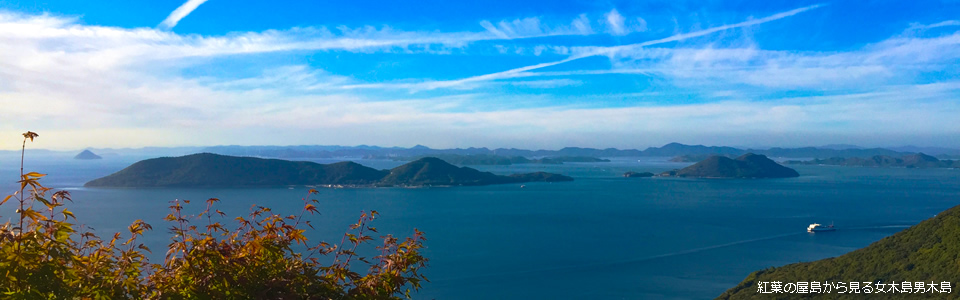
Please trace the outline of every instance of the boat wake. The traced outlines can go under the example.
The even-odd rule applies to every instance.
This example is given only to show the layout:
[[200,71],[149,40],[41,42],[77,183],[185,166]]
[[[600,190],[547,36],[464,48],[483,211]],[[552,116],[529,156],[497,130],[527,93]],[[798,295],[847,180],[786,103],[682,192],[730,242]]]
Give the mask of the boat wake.
[[913,225],[884,225],[882,226],[875,226],[857,227],[843,228],[841,229],[848,230],[861,230],[880,229],[889,229],[904,228],[908,228],[912,226]]
[[640,262],[663,258],[682,255],[695,253],[710,250],[727,247],[744,244],[762,241],[777,239],[790,236],[800,235],[802,233],[790,233],[788,234],[784,234],[765,237],[745,240],[738,241],[722,244],[698,248],[675,252],[634,259],[621,261],[620,262],[606,263],[610,265]]
[[[533,274],[539,273],[563,271],[568,271],[616,266],[637,263],[690,254],[728,247],[746,244],[777,239],[804,234],[808,234],[804,230],[799,232],[789,233],[756,238],[737,241],[715,245],[661,254],[637,258],[608,262],[586,264],[529,270],[480,275],[462,278],[451,278],[446,280],[461,280],[503,276],[508,275]],[[882,225],[878,226],[848,227],[837,228],[837,231],[856,230],[889,229],[909,228],[913,225]]]
[[733,246],[799,235],[803,232],[796,232],[744,240],[709,246],[674,252],[638,258],[608,262],[586,264],[529,270],[480,275],[467,277],[455,278],[450,278],[442,281],[451,280],[463,280],[494,277],[498,277],[507,275],[533,274],[540,273],[598,268],[636,263],[677,256],[696,253],[710,250]]

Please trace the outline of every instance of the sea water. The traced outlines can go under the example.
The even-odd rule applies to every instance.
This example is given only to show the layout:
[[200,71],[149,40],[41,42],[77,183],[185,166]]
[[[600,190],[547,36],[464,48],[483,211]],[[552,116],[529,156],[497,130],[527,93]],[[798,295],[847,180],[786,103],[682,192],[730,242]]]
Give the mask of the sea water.
[[[476,166],[498,174],[539,171],[560,173],[574,177],[574,182],[511,184],[479,187],[426,188],[322,189],[315,197],[321,214],[308,217],[318,229],[307,237],[336,243],[363,211],[377,210],[381,215],[373,224],[382,235],[409,236],[415,227],[427,235],[425,255],[431,260],[424,273],[430,280],[414,298],[434,299],[711,299],[744,279],[752,270],[837,256],[865,246],[960,203],[960,170],[936,169],[861,168],[828,166],[792,166],[801,174],[800,178],[749,180],[723,179],[622,178],[624,171],[659,172],[689,165],[667,162],[665,158],[617,158],[607,163],[568,163],[561,165]],[[232,217],[249,214],[252,205],[265,205],[282,214],[298,213],[308,188],[232,189],[83,189],[83,182],[113,173],[144,157],[112,156],[90,162],[55,156],[28,157],[25,170],[51,174],[41,181],[48,186],[71,191],[74,201],[68,205],[81,222],[105,238],[122,231],[137,218],[155,226],[142,240],[154,250],[150,260],[161,263],[169,239],[168,224],[162,220],[172,199],[195,200],[186,211],[201,212],[203,200],[213,197],[221,199],[217,207]],[[4,156],[0,160],[0,187],[5,194],[15,190],[20,157]],[[834,223],[838,231],[812,234],[805,231],[807,224]],[[359,163],[382,169],[397,166],[403,162],[356,159]],[[15,203],[9,202],[0,208],[2,222],[11,218]]]

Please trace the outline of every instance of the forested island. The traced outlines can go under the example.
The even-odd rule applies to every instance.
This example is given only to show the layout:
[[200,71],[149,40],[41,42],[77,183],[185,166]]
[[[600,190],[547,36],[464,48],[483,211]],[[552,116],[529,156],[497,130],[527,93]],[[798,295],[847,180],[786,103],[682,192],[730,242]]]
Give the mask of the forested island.
[[837,157],[826,159],[816,159],[805,161],[792,160],[784,162],[786,164],[821,165],[853,166],[862,167],[892,167],[915,168],[960,168],[960,160],[940,160],[935,157],[921,153],[906,155],[898,157],[879,155],[867,158],[849,157],[847,158]]
[[660,174],[660,176],[677,177],[714,178],[777,178],[798,177],[799,175],[795,170],[785,167],[762,155],[748,153],[733,159],[724,156],[716,155],[707,158],[695,164],[679,170],[668,171]]
[[329,164],[320,164],[311,162],[229,156],[205,153],[176,157],[166,157],[143,160],[113,174],[85,183],[86,187],[255,187],[300,185],[362,187],[402,186],[406,187],[429,186],[464,186],[530,182],[535,181],[573,181],[571,177],[543,172],[503,176],[466,167],[458,167],[437,158],[422,158],[390,170],[377,170],[352,162],[341,162]]
[[[813,296],[833,296],[830,298],[861,298],[867,296],[871,299],[901,299],[909,296],[913,299],[919,297],[935,299],[956,299],[957,280],[960,276],[960,206],[955,206],[934,217],[863,248],[840,256],[811,262],[799,263],[757,271],[750,274],[739,284],[723,293],[716,299],[769,299],[772,295],[758,293],[758,282],[781,282],[781,284],[813,281],[839,283],[859,282],[862,289],[869,282],[874,292],[880,286],[875,283],[889,284],[894,283],[898,285],[898,290],[903,291],[902,283],[906,281],[914,285],[919,282],[926,284],[935,283],[940,291],[940,285],[945,281],[950,283],[952,292],[947,294],[932,292],[911,295],[900,292],[888,292],[863,295],[838,294],[839,290],[834,289],[831,294],[819,294],[782,293],[774,295],[778,299],[792,299],[809,298]],[[885,291],[893,287],[886,284]]]

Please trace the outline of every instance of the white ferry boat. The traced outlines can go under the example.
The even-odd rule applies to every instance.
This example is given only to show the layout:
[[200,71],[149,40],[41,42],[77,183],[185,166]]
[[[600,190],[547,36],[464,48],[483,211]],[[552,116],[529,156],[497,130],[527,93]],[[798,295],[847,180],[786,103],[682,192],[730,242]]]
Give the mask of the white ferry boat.
[[835,231],[836,230],[832,224],[830,225],[824,225],[816,223],[815,223],[808,225],[807,232],[812,232]]

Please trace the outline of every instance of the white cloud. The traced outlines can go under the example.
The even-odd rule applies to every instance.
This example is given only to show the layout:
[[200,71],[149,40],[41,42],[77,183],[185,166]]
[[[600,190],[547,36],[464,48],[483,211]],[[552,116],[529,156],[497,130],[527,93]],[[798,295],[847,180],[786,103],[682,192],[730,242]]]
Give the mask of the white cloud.
[[[116,113],[90,115],[91,107],[77,106],[73,113],[89,118],[105,118],[76,126],[65,126],[75,120],[45,120],[46,126],[33,127],[49,140],[75,141],[78,148],[96,140],[98,146],[137,146],[171,143],[202,145],[236,143],[236,132],[244,132],[243,144],[351,144],[408,145],[420,143],[438,147],[483,146],[510,146],[502,143],[518,143],[532,147],[549,147],[571,146],[570,141],[578,141],[581,146],[638,147],[675,141],[722,144],[741,143],[761,138],[770,143],[798,146],[822,141],[825,136],[840,140],[856,138],[857,133],[883,131],[885,136],[910,137],[910,142],[931,142],[933,138],[960,133],[960,119],[954,117],[960,110],[960,103],[950,100],[960,88],[960,83],[932,85],[903,86],[862,94],[844,94],[765,101],[733,100],[709,103],[608,108],[569,106],[484,110],[466,109],[473,101],[484,101],[482,95],[459,98],[388,101],[371,101],[355,96],[314,95],[297,97],[283,97],[255,105],[241,104],[278,96],[269,91],[259,94],[189,89],[166,93],[157,97],[184,97],[196,103],[191,107],[203,110],[204,116],[169,118],[177,115],[151,109],[151,114],[134,113],[134,117],[146,119],[136,130],[115,127],[116,122],[130,123]],[[152,85],[141,92],[125,96],[141,97],[148,93],[161,91],[163,86]],[[230,100],[219,105],[208,103],[210,97]],[[11,136],[14,130],[0,128],[0,135]],[[783,140],[785,134],[802,140]],[[50,99],[37,104],[51,105]],[[411,140],[411,132],[418,136]]]
[[194,57],[211,57],[301,50],[322,51],[346,51],[363,52],[396,50],[441,53],[450,48],[462,48],[474,42],[522,39],[561,35],[579,35],[591,33],[588,28],[570,26],[549,26],[534,18],[500,21],[497,26],[485,21],[480,23],[488,30],[479,32],[420,32],[396,30],[386,26],[379,28],[368,26],[353,28],[341,26],[332,31],[324,27],[313,27],[235,33],[221,36],[182,35],[171,32],[149,28],[126,28],[80,25],[75,18],[52,17],[48,15],[30,16],[0,11],[0,48],[8,62],[28,69],[34,67],[83,64],[87,68],[105,70],[135,64],[145,65],[163,61],[177,60]]
[[943,27],[956,26],[960,26],[960,20],[947,20],[936,23],[932,24],[927,24],[913,23],[908,29],[908,31],[915,30],[925,30]]
[[592,34],[593,32],[592,26],[590,25],[590,21],[586,14],[581,14],[572,23],[573,27],[582,35]]
[[[666,48],[639,47],[632,45],[617,47],[579,47],[567,48],[572,55],[564,62],[601,53],[609,58],[613,68],[544,72],[533,72],[536,68],[500,74],[500,79],[535,77],[576,76],[614,74],[634,74],[666,78],[683,87],[739,84],[776,89],[812,89],[827,90],[889,85],[911,82],[923,72],[940,72],[953,67],[960,58],[960,31],[937,36],[918,37],[914,36],[897,36],[856,49],[841,52],[823,51],[762,50],[753,43],[743,47],[716,47],[710,44],[697,48],[693,46]],[[676,39],[672,37],[644,43],[648,46],[663,41]],[[544,46],[544,52],[551,48]]]
[[613,9],[605,15],[605,17],[611,33],[615,35],[626,35],[627,31],[624,27],[624,22],[625,18],[621,15],[619,13],[616,9]]
[[646,20],[640,17],[637,17],[636,20],[637,24],[635,30],[639,32],[643,32],[648,30],[647,24]]
[[621,36],[636,32],[643,32],[648,30],[646,20],[640,17],[628,19],[621,14],[615,9],[613,9],[604,15],[605,21],[606,32],[612,35]]
[[176,9],[165,19],[160,23],[159,27],[167,30],[171,29],[177,25],[179,21],[188,15],[196,9],[207,0],[189,0],[183,4]]
[[589,35],[594,33],[585,14],[581,14],[568,25],[551,26],[542,22],[540,18],[534,17],[519,19],[515,19],[511,21],[505,20],[501,20],[495,24],[487,20],[480,21],[480,24],[486,31],[497,38],[506,40],[567,35]]
[[774,88],[798,88],[831,89],[857,87],[867,85],[883,85],[891,83],[911,82],[919,72],[943,70],[960,58],[960,32],[943,36],[926,38],[914,37],[907,38],[895,37],[878,43],[865,46],[861,49],[845,52],[781,51],[761,50],[753,47],[743,48],[717,48],[635,49],[631,51],[623,51],[611,57],[616,69],[624,70],[637,69],[653,71],[666,77],[691,84],[700,85],[707,81],[738,83]]
[[[934,37],[898,37],[849,52],[810,52],[762,50],[755,45],[744,47],[650,48],[657,45],[768,22],[814,8],[808,7],[768,17],[617,47],[548,45],[537,43],[512,45],[506,40],[564,33],[576,35],[593,31],[583,15],[566,26],[547,26],[537,18],[489,23],[485,31],[453,33],[400,31],[389,27],[307,28],[216,36],[182,35],[149,28],[134,29],[81,25],[75,19],[0,13],[0,120],[0,136],[15,136],[25,128],[41,132],[45,148],[116,147],[162,145],[259,144],[353,144],[408,145],[420,143],[438,147],[479,146],[559,147],[564,146],[638,147],[675,141],[720,144],[748,143],[760,137],[772,144],[795,145],[822,143],[825,136],[842,141],[863,132],[885,132],[886,136],[904,136],[914,143],[960,133],[959,82],[918,85],[870,85],[863,94],[832,91],[825,96],[751,101],[748,91],[710,90],[721,102],[683,104],[641,103],[614,108],[575,99],[577,95],[553,96],[546,93],[531,95],[463,94],[473,88],[495,86],[546,89],[590,84],[577,76],[622,73],[667,77],[686,84],[721,81],[775,88],[819,87],[831,82],[851,83],[900,76],[896,67],[923,68],[947,64],[960,57],[957,34]],[[512,53],[524,46],[527,53],[571,55],[565,59],[451,81],[425,81],[416,77],[404,82],[370,83],[302,65],[279,66],[242,79],[185,78],[179,73],[198,58],[297,50],[344,51],[377,51],[420,46],[460,47],[492,39],[503,53]],[[610,57],[613,69],[541,71],[545,68],[588,57]],[[441,97],[392,93],[396,88],[411,90],[448,89],[454,91]],[[354,93],[358,88],[385,89],[385,96],[374,93]],[[786,132],[804,139],[781,140]],[[644,98],[658,98],[660,94],[645,94]],[[642,97],[632,93],[623,99]]]
[[540,80],[518,81],[512,81],[506,83],[514,86],[528,87],[533,88],[552,88],[570,86],[576,86],[582,84],[581,81],[564,78],[562,79]]
[[550,67],[594,56],[612,56],[625,51],[633,51],[650,46],[693,38],[731,29],[757,25],[789,17],[819,7],[818,4],[775,14],[762,18],[745,21],[729,25],[724,25],[692,32],[678,34],[664,38],[626,45],[605,47],[586,47],[581,49],[590,49],[590,51],[582,51],[561,60],[530,65],[503,71],[454,80],[428,81],[417,83],[407,83],[391,84],[387,83],[355,85],[348,87],[352,89],[367,88],[375,88],[379,89],[390,88],[408,89],[412,91],[431,90],[445,88],[461,88],[466,84],[474,84],[478,82],[513,78],[524,76],[529,71]]

